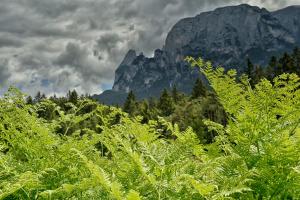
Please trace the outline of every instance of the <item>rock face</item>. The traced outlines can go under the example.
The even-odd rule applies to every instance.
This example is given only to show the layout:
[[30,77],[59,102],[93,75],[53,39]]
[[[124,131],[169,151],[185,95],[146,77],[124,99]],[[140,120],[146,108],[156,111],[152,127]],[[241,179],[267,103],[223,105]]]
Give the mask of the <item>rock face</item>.
[[283,24],[286,29],[292,34],[298,44],[300,43],[300,6],[291,6],[274,12],[272,13],[274,17],[275,17],[279,20],[281,24]]
[[163,88],[171,88],[174,84],[180,90],[187,93],[190,92],[197,77],[199,77],[199,73],[196,69],[192,69],[182,60],[187,56],[201,57],[208,60],[212,60],[214,64],[221,65],[226,68],[235,68],[240,72],[244,72],[246,60],[249,57],[253,63],[264,65],[268,62],[271,56],[280,54],[285,51],[290,51],[296,46],[300,44],[300,6],[294,6],[273,12],[270,12],[265,9],[243,4],[242,5],[219,8],[213,11],[201,13],[195,17],[187,18],[180,20],[171,30],[168,35],[163,50],[157,49],[154,53],[154,57],[150,58],[145,57],[143,54],[137,55],[133,49],[129,51],[115,73],[115,81],[111,92],[107,92],[95,97],[104,103],[109,104],[113,104],[122,103],[125,98],[122,100],[108,97],[113,93],[125,94],[132,89],[139,98],[146,98],[150,96],[158,96]]

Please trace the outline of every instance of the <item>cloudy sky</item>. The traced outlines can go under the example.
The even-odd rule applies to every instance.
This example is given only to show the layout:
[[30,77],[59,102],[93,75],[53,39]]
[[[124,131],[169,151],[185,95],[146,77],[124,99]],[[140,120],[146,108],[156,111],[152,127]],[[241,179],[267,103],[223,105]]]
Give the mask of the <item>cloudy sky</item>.
[[300,0],[0,0],[0,95],[10,85],[15,85],[28,94],[34,95],[38,90],[50,95],[55,94],[60,95],[64,94],[70,89],[75,89],[81,93],[99,94],[106,89],[111,88],[114,77],[114,71],[129,49],[134,49],[150,56],[155,48],[162,48],[167,33],[176,22],[183,17],[194,16],[200,12],[214,9],[221,6],[232,5],[247,3],[272,10],[278,9],[290,5],[300,4]]

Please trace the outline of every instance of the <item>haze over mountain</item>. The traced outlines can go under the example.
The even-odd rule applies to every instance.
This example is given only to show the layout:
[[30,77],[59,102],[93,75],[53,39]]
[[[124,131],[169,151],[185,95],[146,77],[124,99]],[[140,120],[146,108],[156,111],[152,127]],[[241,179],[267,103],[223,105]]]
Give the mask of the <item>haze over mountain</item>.
[[187,93],[191,91],[195,80],[199,75],[198,71],[189,67],[183,60],[186,56],[201,57],[212,61],[216,65],[221,65],[227,68],[235,68],[240,72],[244,72],[247,57],[255,64],[266,65],[272,55],[278,55],[286,51],[290,51],[296,46],[300,44],[300,6],[291,6],[277,11],[271,12],[266,9],[244,4],[236,6],[229,6],[215,9],[214,11],[204,12],[194,17],[185,18],[176,23],[168,34],[163,48],[155,50],[153,57],[145,57],[141,52],[138,56],[134,50],[129,50],[122,62],[115,72],[115,79],[113,88],[96,97],[101,101],[108,104],[122,103],[126,97],[126,95],[131,89],[140,98],[146,98],[152,96],[158,96],[164,88],[171,88],[174,84],[180,90]]

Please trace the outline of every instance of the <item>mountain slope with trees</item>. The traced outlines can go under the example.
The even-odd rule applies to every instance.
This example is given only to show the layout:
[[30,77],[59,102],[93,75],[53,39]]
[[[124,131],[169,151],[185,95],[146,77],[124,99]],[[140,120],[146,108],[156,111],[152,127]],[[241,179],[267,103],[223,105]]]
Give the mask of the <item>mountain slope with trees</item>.
[[[207,126],[202,122],[207,119],[221,124],[226,125],[228,116],[226,114],[223,107],[219,101],[215,92],[209,87],[199,78],[194,83],[192,91],[190,95],[185,94],[179,91],[175,85],[171,90],[163,90],[159,98],[155,98],[153,97],[149,99],[139,100],[136,98],[133,91],[130,92],[124,105],[123,104],[124,111],[130,114],[130,116],[142,116],[144,122],[148,122],[150,120],[156,120],[160,117],[163,117],[170,122],[179,124],[180,130],[184,130],[188,127],[192,127],[195,132],[202,142],[207,143],[211,143],[216,133],[208,132]],[[285,53],[279,57],[272,56],[267,66],[254,65],[250,59],[247,60],[247,68],[245,73],[249,78],[249,83],[253,88],[261,79],[265,78],[271,81],[277,76],[283,73],[294,73],[300,76],[300,52],[299,48],[295,48],[291,54]]]

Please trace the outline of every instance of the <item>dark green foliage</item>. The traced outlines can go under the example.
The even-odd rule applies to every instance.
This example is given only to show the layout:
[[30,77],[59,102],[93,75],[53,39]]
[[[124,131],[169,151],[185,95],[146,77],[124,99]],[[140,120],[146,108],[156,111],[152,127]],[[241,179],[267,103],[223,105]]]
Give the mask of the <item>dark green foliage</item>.
[[201,97],[205,97],[206,96],[206,92],[207,90],[204,85],[201,79],[199,77],[196,81],[192,91],[191,98],[194,99]]
[[248,77],[250,80],[250,85],[254,86],[256,84],[263,78],[267,78],[269,80],[273,80],[274,77],[280,75],[284,73],[295,73],[299,75],[300,75],[300,52],[299,48],[296,47],[291,54],[286,53],[288,52],[283,53],[283,55],[279,57],[272,56],[270,59],[268,66],[254,66],[250,60],[251,59],[247,59],[247,67],[245,72]]
[[32,104],[34,103],[33,98],[29,95],[26,99],[26,103],[29,104],[33,105]]
[[275,72],[278,67],[278,62],[276,57],[274,56],[272,56],[266,69],[266,74],[265,72],[266,77],[268,80],[272,80],[276,75]]
[[265,77],[265,73],[264,75],[265,72],[263,68],[261,66],[257,65],[256,65],[254,69],[254,72],[252,77],[249,82],[250,82],[250,83],[253,87],[255,83],[256,85],[261,79]]
[[123,110],[131,115],[133,115],[136,110],[136,99],[134,94],[133,91],[130,91],[124,104]]
[[168,116],[173,113],[174,109],[174,105],[172,97],[168,92],[166,89],[164,89],[159,99],[158,106],[159,110],[160,109],[163,116]]
[[253,80],[255,76],[254,71],[254,66],[250,59],[248,57],[247,62],[247,66],[246,73],[248,76],[250,80],[249,79],[250,85],[253,85],[254,84],[254,80]]
[[78,95],[76,91],[77,90],[72,90],[74,91],[69,91],[67,95],[68,101],[74,104],[75,106],[77,103],[78,99]]
[[181,104],[177,105],[175,110],[173,114],[166,119],[170,120],[173,123],[177,123],[182,130],[186,129],[191,126],[195,132],[202,143],[211,143],[216,135],[216,133],[212,131],[208,131],[207,127],[203,121],[208,119],[212,121],[217,122],[224,125],[226,124],[226,114],[222,106],[218,101],[214,93],[210,92],[206,92],[209,94],[205,97],[199,98],[198,99],[188,100]]
[[249,79],[249,82],[251,86],[253,86],[261,80],[265,75],[265,73],[273,73],[270,71],[271,72],[266,71],[271,69],[268,69],[268,68],[264,70],[261,66],[257,65],[255,67],[249,58],[247,60],[247,66],[246,73]]
[[300,74],[300,50],[297,46],[293,51],[292,58],[293,56],[294,67],[296,71],[294,71],[298,74]]
[[46,98],[45,94],[43,94],[39,91],[38,91],[34,99],[35,104],[36,103],[40,102],[44,99]]
[[157,100],[155,98],[151,97],[149,99],[149,108],[152,109],[157,107]]
[[174,103],[178,103],[182,100],[183,96],[181,93],[180,95],[180,93],[177,89],[176,85],[174,85],[172,89],[171,93]]
[[158,120],[159,116],[163,117],[174,124],[174,123],[179,124],[180,130],[184,130],[188,128],[188,127],[192,127],[195,132],[202,143],[211,143],[216,135],[216,133],[212,131],[208,131],[207,126],[203,122],[203,120],[208,119],[225,125],[226,121],[226,115],[223,108],[218,101],[214,93],[206,89],[203,85],[202,81],[199,78],[196,82],[194,89],[194,97],[184,95],[179,92],[175,85],[172,89],[171,94],[166,90],[163,91],[159,99],[151,98],[148,101],[146,100],[134,103],[135,108],[133,112],[130,113],[126,110],[131,116],[142,116],[143,118],[142,122],[147,123],[151,120]]
[[295,68],[292,57],[287,53],[284,53],[282,57],[279,60],[279,66],[280,66],[279,70],[279,74],[281,74],[285,72],[289,73],[294,71],[295,69]]

